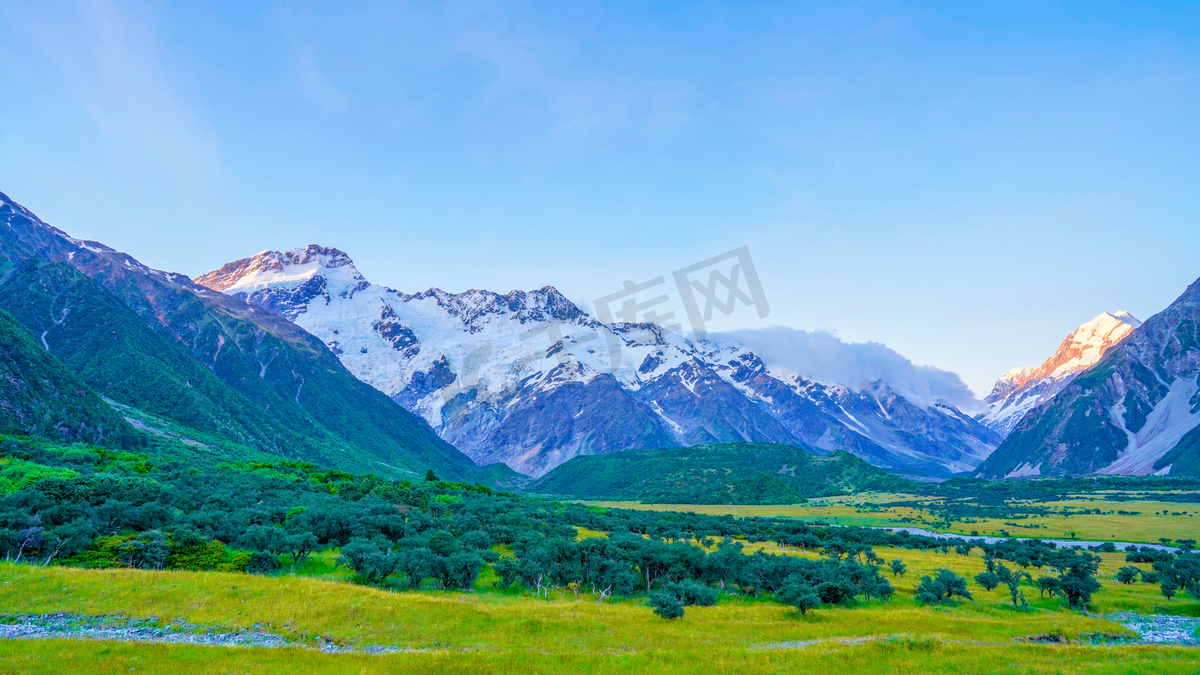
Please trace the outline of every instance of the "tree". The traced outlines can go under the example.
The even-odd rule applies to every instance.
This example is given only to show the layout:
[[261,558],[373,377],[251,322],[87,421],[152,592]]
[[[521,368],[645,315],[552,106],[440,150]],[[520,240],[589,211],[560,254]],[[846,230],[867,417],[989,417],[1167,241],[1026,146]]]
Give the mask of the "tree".
[[817,587],[818,596],[824,604],[839,605],[846,605],[851,604],[858,591],[849,580],[842,578],[838,578],[820,583]]
[[1044,576],[1037,578],[1036,583],[1039,589],[1039,596],[1044,598],[1046,593],[1050,593],[1053,595],[1057,593],[1059,581],[1057,577]]
[[993,572],[985,571],[976,575],[974,579],[977,584],[988,591],[992,591],[1001,583],[1001,579],[999,575]]
[[304,562],[313,552],[319,548],[319,542],[313,533],[305,532],[290,535],[286,540],[284,552],[288,553],[292,558],[292,566],[293,568],[304,563]]
[[900,559],[896,558],[891,561],[890,565],[890,569],[894,576],[903,577],[907,570],[906,564]]
[[969,600],[973,598],[967,589],[965,580],[948,569],[938,569],[934,578],[927,576],[922,578],[916,590],[916,600],[924,604],[940,604],[955,597],[959,597]]
[[1011,599],[1014,607],[1027,606],[1023,594],[1019,588],[1022,579],[1032,580],[1031,576],[1026,572],[1020,571],[1014,571],[1002,564],[998,565],[996,573],[999,579],[1009,590]]
[[432,469],[428,469],[424,479],[427,482],[440,482],[440,479],[436,475]]
[[447,558],[445,563],[446,569],[445,586],[465,590],[471,590],[481,570],[483,562],[479,555],[470,552],[454,553]]
[[401,555],[391,549],[390,543],[383,540],[371,540],[363,538],[355,538],[343,547],[337,563],[351,568],[361,582],[372,584],[378,584],[396,571],[402,561]]
[[519,572],[520,564],[516,558],[511,556],[503,556],[493,565],[493,569],[499,578],[497,585],[502,588],[509,587],[519,578]]
[[424,579],[432,575],[432,562],[433,554],[430,549],[421,547],[406,550],[401,553],[398,570],[404,574],[407,580],[408,589],[419,589]]
[[1136,567],[1128,566],[1124,566],[1120,568],[1115,576],[1116,581],[1123,584],[1131,584],[1136,581],[1142,570]]
[[1051,561],[1051,565],[1060,570],[1056,591],[1067,601],[1069,607],[1073,609],[1082,609],[1090,601],[1091,595],[1102,587],[1094,577],[1099,567],[1100,558],[1092,554],[1063,551]]
[[790,577],[784,585],[776,594],[776,599],[797,609],[803,617],[808,610],[818,609],[822,604],[821,598],[816,589],[805,583],[800,577]]
[[674,583],[666,585],[663,592],[670,593],[679,599],[683,605],[711,606],[715,604],[718,595],[715,590],[701,583],[691,580],[679,583]]
[[650,596],[649,603],[653,608],[654,613],[663,618],[668,620],[680,618],[684,615],[684,606],[682,602],[672,594],[664,592],[659,592]]
[[261,551],[277,555],[287,551],[289,546],[288,536],[284,530],[272,526],[256,525],[248,528],[238,542],[239,546],[255,551]]
[[148,531],[128,540],[116,547],[118,561],[125,566],[138,569],[163,569],[170,551],[166,537],[158,531]]

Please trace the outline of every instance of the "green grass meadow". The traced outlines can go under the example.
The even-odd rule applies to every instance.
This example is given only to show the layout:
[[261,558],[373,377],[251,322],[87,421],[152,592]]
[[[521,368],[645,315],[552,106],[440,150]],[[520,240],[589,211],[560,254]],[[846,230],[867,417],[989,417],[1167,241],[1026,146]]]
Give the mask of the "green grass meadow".
[[[1098,495],[1079,496],[1051,502],[1039,502],[1038,506],[1054,510],[1052,514],[1021,514],[1021,518],[973,518],[966,521],[952,521],[948,527],[928,509],[888,505],[895,502],[933,502],[939,498],[891,493],[865,493],[857,495],[821,498],[795,505],[718,505],[646,504],[635,502],[582,502],[602,507],[663,511],[693,512],[699,514],[767,517],[778,516],[845,526],[916,527],[963,536],[1010,536],[1020,538],[1041,538],[1158,543],[1159,538],[1196,538],[1200,533],[1200,505],[1149,499],[1130,501],[1109,501]],[[1071,513],[1083,509],[1098,509],[1109,513]]]
[[[1065,610],[1058,599],[1040,598],[1035,587],[1024,587],[1030,608],[1014,609],[1002,587],[990,592],[970,583],[974,600],[943,607],[921,607],[912,598],[919,577],[944,567],[969,578],[984,568],[981,557],[882,548],[875,551],[885,559],[902,558],[910,568],[903,577],[891,577],[897,592],[892,602],[865,602],[854,608],[823,608],[804,616],[778,603],[742,596],[726,596],[714,607],[689,607],[682,620],[660,620],[639,600],[595,602],[593,596],[557,591],[547,599],[490,589],[494,575],[482,574],[474,592],[395,592],[346,583],[344,569],[333,567],[331,552],[309,561],[302,573],[270,577],[215,572],[94,570],[0,564],[0,609],[7,614],[63,612],[189,621],[222,630],[261,629],[304,643],[318,636],[346,646],[388,645],[420,651],[382,655],[321,653],[314,650],[136,644],[72,640],[0,641],[0,673],[228,672],[232,673],[359,672],[779,672],[934,673],[998,672],[1195,673],[1200,670],[1200,652],[1196,648],[1106,644],[1133,634],[1103,616],[1121,610],[1200,616],[1200,603],[1186,599],[1164,600],[1154,585],[1120,585],[1110,578],[1124,562],[1122,554],[1104,554],[1099,578],[1104,585],[1086,614]],[[782,551],[770,543],[750,546],[786,555],[814,555],[808,552]],[[1026,641],[1061,638],[1070,644],[1039,644]]]

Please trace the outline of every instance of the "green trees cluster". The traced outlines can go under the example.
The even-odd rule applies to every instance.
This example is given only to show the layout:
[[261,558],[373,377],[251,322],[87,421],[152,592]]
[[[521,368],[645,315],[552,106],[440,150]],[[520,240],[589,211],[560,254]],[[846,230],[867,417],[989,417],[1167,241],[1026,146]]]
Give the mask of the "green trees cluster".
[[937,569],[934,576],[923,576],[918,585],[915,597],[917,601],[923,604],[942,604],[957,597],[969,600],[973,598],[967,589],[965,580],[950,570],[946,569]]
[[[111,567],[229,570],[265,574],[303,567],[314,552],[337,549],[337,563],[353,571],[356,582],[400,589],[473,589],[486,566],[492,566],[501,588],[520,588],[545,597],[557,588],[601,601],[613,597],[648,596],[665,617],[686,606],[711,604],[722,594],[772,598],[805,613],[825,606],[889,600],[895,591],[883,572],[902,577],[907,568],[899,559],[887,563],[873,552],[880,546],[965,553],[982,546],[989,569],[976,580],[987,588],[1008,585],[1015,606],[1024,601],[1019,586],[1030,577],[1025,568],[1052,569],[1056,574],[1038,588],[1061,595],[1074,607],[1085,605],[1097,586],[1095,556],[1036,542],[1005,542],[991,546],[969,539],[941,539],[863,528],[816,525],[785,518],[751,518],[612,509],[539,501],[477,485],[440,481],[435,474],[413,483],[327,470],[302,462],[218,462],[201,453],[183,456],[161,451],[151,455],[5,439],[0,442],[0,556],[26,563]],[[920,583],[921,599],[938,604],[969,596],[964,581],[941,571]],[[1195,581],[1191,558],[1159,563],[1154,574],[1186,588]],[[766,541],[822,554],[818,559],[745,552],[745,544]],[[580,527],[607,534],[576,540]]]
[[1200,554],[1193,550],[1196,541],[1188,539],[1176,541],[1180,548],[1173,552],[1145,547],[1127,551],[1126,562],[1150,563],[1152,571],[1148,572],[1136,567],[1121,567],[1115,578],[1122,583],[1133,583],[1139,576],[1143,582],[1159,585],[1162,595],[1169,600],[1182,590],[1195,599],[1200,599]]

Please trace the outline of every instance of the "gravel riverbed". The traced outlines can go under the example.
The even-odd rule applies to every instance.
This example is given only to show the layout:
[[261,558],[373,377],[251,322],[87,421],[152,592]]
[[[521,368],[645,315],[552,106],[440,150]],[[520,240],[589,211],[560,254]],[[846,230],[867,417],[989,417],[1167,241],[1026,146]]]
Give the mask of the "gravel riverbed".
[[338,644],[330,639],[318,635],[304,641],[291,640],[281,635],[259,630],[225,631],[211,627],[177,620],[163,622],[156,619],[133,619],[122,616],[91,616],[63,613],[0,616],[0,639],[76,639],[233,647],[302,648],[332,653],[390,653],[408,651],[420,651],[389,646],[371,645],[358,648]]
[[1200,628],[1200,618],[1155,614],[1151,615],[1132,612],[1122,612],[1105,617],[1121,624],[1139,634],[1143,643],[1157,644],[1200,645],[1200,637],[1197,633]]

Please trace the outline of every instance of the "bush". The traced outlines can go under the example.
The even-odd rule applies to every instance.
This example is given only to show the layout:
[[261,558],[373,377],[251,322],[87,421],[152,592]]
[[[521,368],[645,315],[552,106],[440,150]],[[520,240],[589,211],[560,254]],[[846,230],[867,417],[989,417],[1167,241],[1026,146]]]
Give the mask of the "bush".
[[668,620],[680,618],[684,615],[684,605],[677,597],[672,594],[664,592],[654,593],[650,598],[649,602],[653,609],[654,613],[663,618]]
[[816,588],[820,599],[824,604],[841,605],[846,605],[851,603],[857,593],[857,589],[851,584],[844,580],[835,580],[822,583]]
[[271,574],[276,573],[281,569],[281,565],[276,555],[261,551],[257,551],[252,553],[244,571],[253,574]]
[[716,590],[701,583],[693,581],[687,581],[676,584],[669,584],[664,588],[664,592],[674,595],[684,606],[711,606],[716,603],[717,595]]

